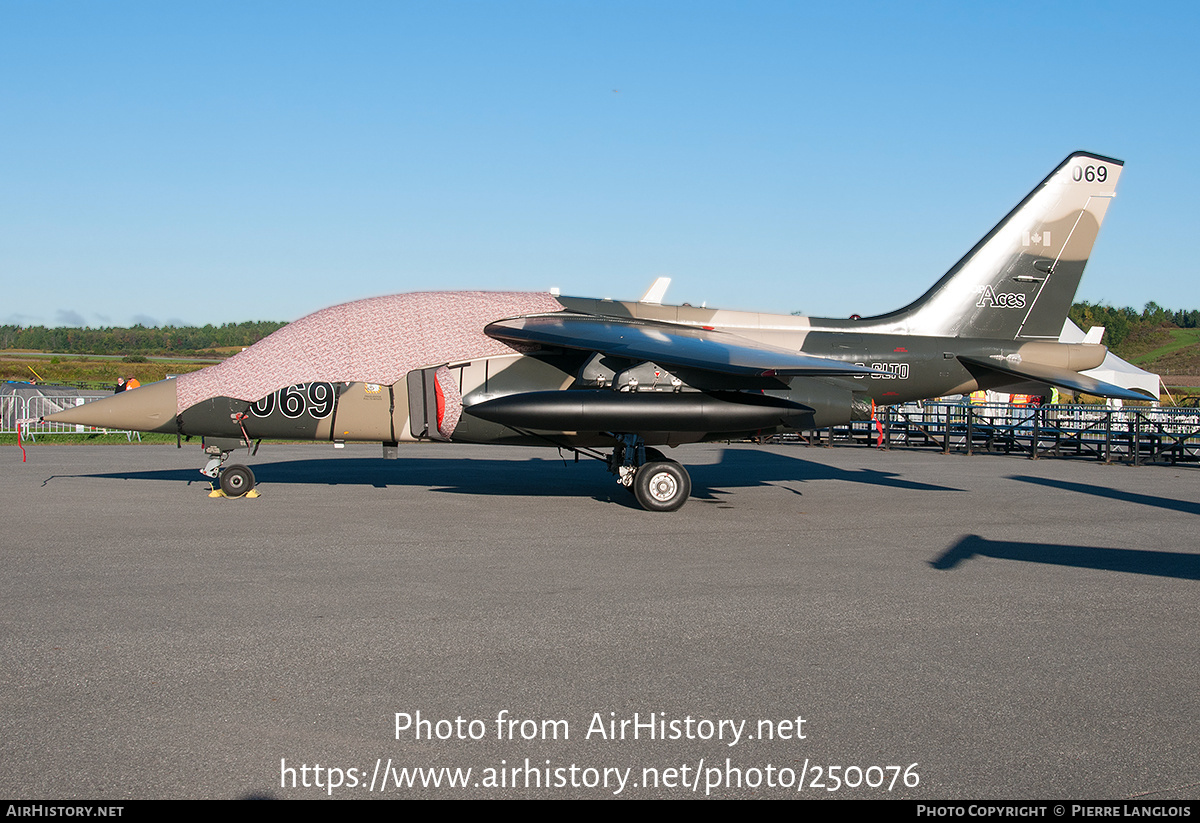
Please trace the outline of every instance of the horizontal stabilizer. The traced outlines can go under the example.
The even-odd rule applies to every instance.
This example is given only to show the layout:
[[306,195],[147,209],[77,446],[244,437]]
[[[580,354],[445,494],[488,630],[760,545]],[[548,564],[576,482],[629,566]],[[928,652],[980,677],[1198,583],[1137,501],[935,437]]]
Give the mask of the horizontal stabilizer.
[[1015,363],[1006,359],[1002,360],[980,357],[959,356],[958,359],[966,365],[981,367],[1015,379],[1035,381],[1093,395],[1125,400],[1159,400],[1152,394],[1140,389],[1128,389],[1084,375],[1069,369],[1024,361]]
[[877,374],[873,369],[775,347],[727,332],[645,321],[624,321],[609,317],[556,313],[549,315],[528,316],[490,323],[485,329],[487,336],[508,342],[527,343],[532,342],[576,350],[595,351],[614,356],[729,374],[751,376],[849,376]]

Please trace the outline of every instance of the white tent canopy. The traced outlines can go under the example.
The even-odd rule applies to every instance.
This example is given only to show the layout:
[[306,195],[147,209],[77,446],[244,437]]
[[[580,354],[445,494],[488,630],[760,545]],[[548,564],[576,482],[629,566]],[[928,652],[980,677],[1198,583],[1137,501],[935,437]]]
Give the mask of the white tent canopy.
[[[1109,352],[1100,366],[1081,373],[1127,389],[1143,389],[1150,392],[1157,397],[1159,394],[1160,376],[1144,370],[1124,360]],[[1088,335],[1068,318],[1060,335],[1059,343],[1082,343]]]

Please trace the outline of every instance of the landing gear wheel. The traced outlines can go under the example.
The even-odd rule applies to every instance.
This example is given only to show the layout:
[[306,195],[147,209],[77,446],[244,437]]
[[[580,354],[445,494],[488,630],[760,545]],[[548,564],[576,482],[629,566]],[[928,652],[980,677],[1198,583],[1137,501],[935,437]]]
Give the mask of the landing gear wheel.
[[677,510],[687,501],[691,491],[691,483],[689,475],[682,465],[673,461],[656,461],[647,463],[638,469],[633,484],[635,496],[642,507],[649,511],[668,512]]
[[255,485],[255,476],[249,467],[242,465],[232,465],[225,468],[220,475],[219,482],[222,492],[229,497],[240,497],[251,491]]
[[[675,462],[667,459],[658,449],[647,447],[644,450],[647,463],[654,462]],[[628,486],[623,487],[631,494],[636,495],[636,478],[634,483]]]

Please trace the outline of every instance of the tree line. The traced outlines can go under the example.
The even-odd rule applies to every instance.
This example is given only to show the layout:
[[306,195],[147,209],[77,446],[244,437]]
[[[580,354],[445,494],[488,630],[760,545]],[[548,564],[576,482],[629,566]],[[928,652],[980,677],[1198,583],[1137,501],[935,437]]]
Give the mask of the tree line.
[[[243,347],[251,345],[287,323],[276,321],[248,321],[198,327],[148,327],[144,326],[91,328],[0,325],[0,349],[20,349],[77,354],[163,355],[196,353],[227,347]],[[1170,310],[1150,301],[1139,311],[1131,307],[1118,308],[1102,304],[1084,301],[1073,304],[1069,313],[1070,318],[1085,331],[1092,326],[1106,327],[1105,343],[1115,351],[1135,331],[1161,327],[1200,328],[1200,310]]]
[[1120,345],[1134,333],[1162,327],[1197,328],[1200,324],[1200,310],[1172,310],[1164,308],[1152,301],[1146,303],[1141,312],[1131,307],[1118,308],[1084,301],[1072,305],[1069,314],[1070,319],[1085,331],[1092,326],[1104,326],[1106,330],[1103,342],[1119,354]]
[[129,328],[115,327],[89,328],[0,325],[0,349],[20,349],[77,354],[129,355],[133,354],[152,355],[187,354],[229,347],[243,347],[251,345],[287,323],[274,321],[248,321],[198,327],[149,327],[138,325]]

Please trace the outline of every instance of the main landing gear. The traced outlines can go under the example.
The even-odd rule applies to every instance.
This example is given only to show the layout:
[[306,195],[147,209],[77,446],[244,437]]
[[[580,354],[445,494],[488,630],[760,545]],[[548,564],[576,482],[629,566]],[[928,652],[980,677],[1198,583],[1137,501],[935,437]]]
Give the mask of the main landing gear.
[[686,502],[691,492],[691,481],[686,469],[678,462],[668,459],[657,449],[646,447],[642,437],[635,435],[619,435],[620,442],[608,460],[609,471],[617,476],[617,482],[632,491],[641,506],[649,511],[668,512],[677,510]]
[[248,466],[238,464],[224,465],[231,452],[222,445],[212,444],[206,440],[204,448],[205,453],[210,458],[201,473],[210,478],[218,481],[221,491],[228,497],[241,497],[252,491],[256,482],[253,472]]

